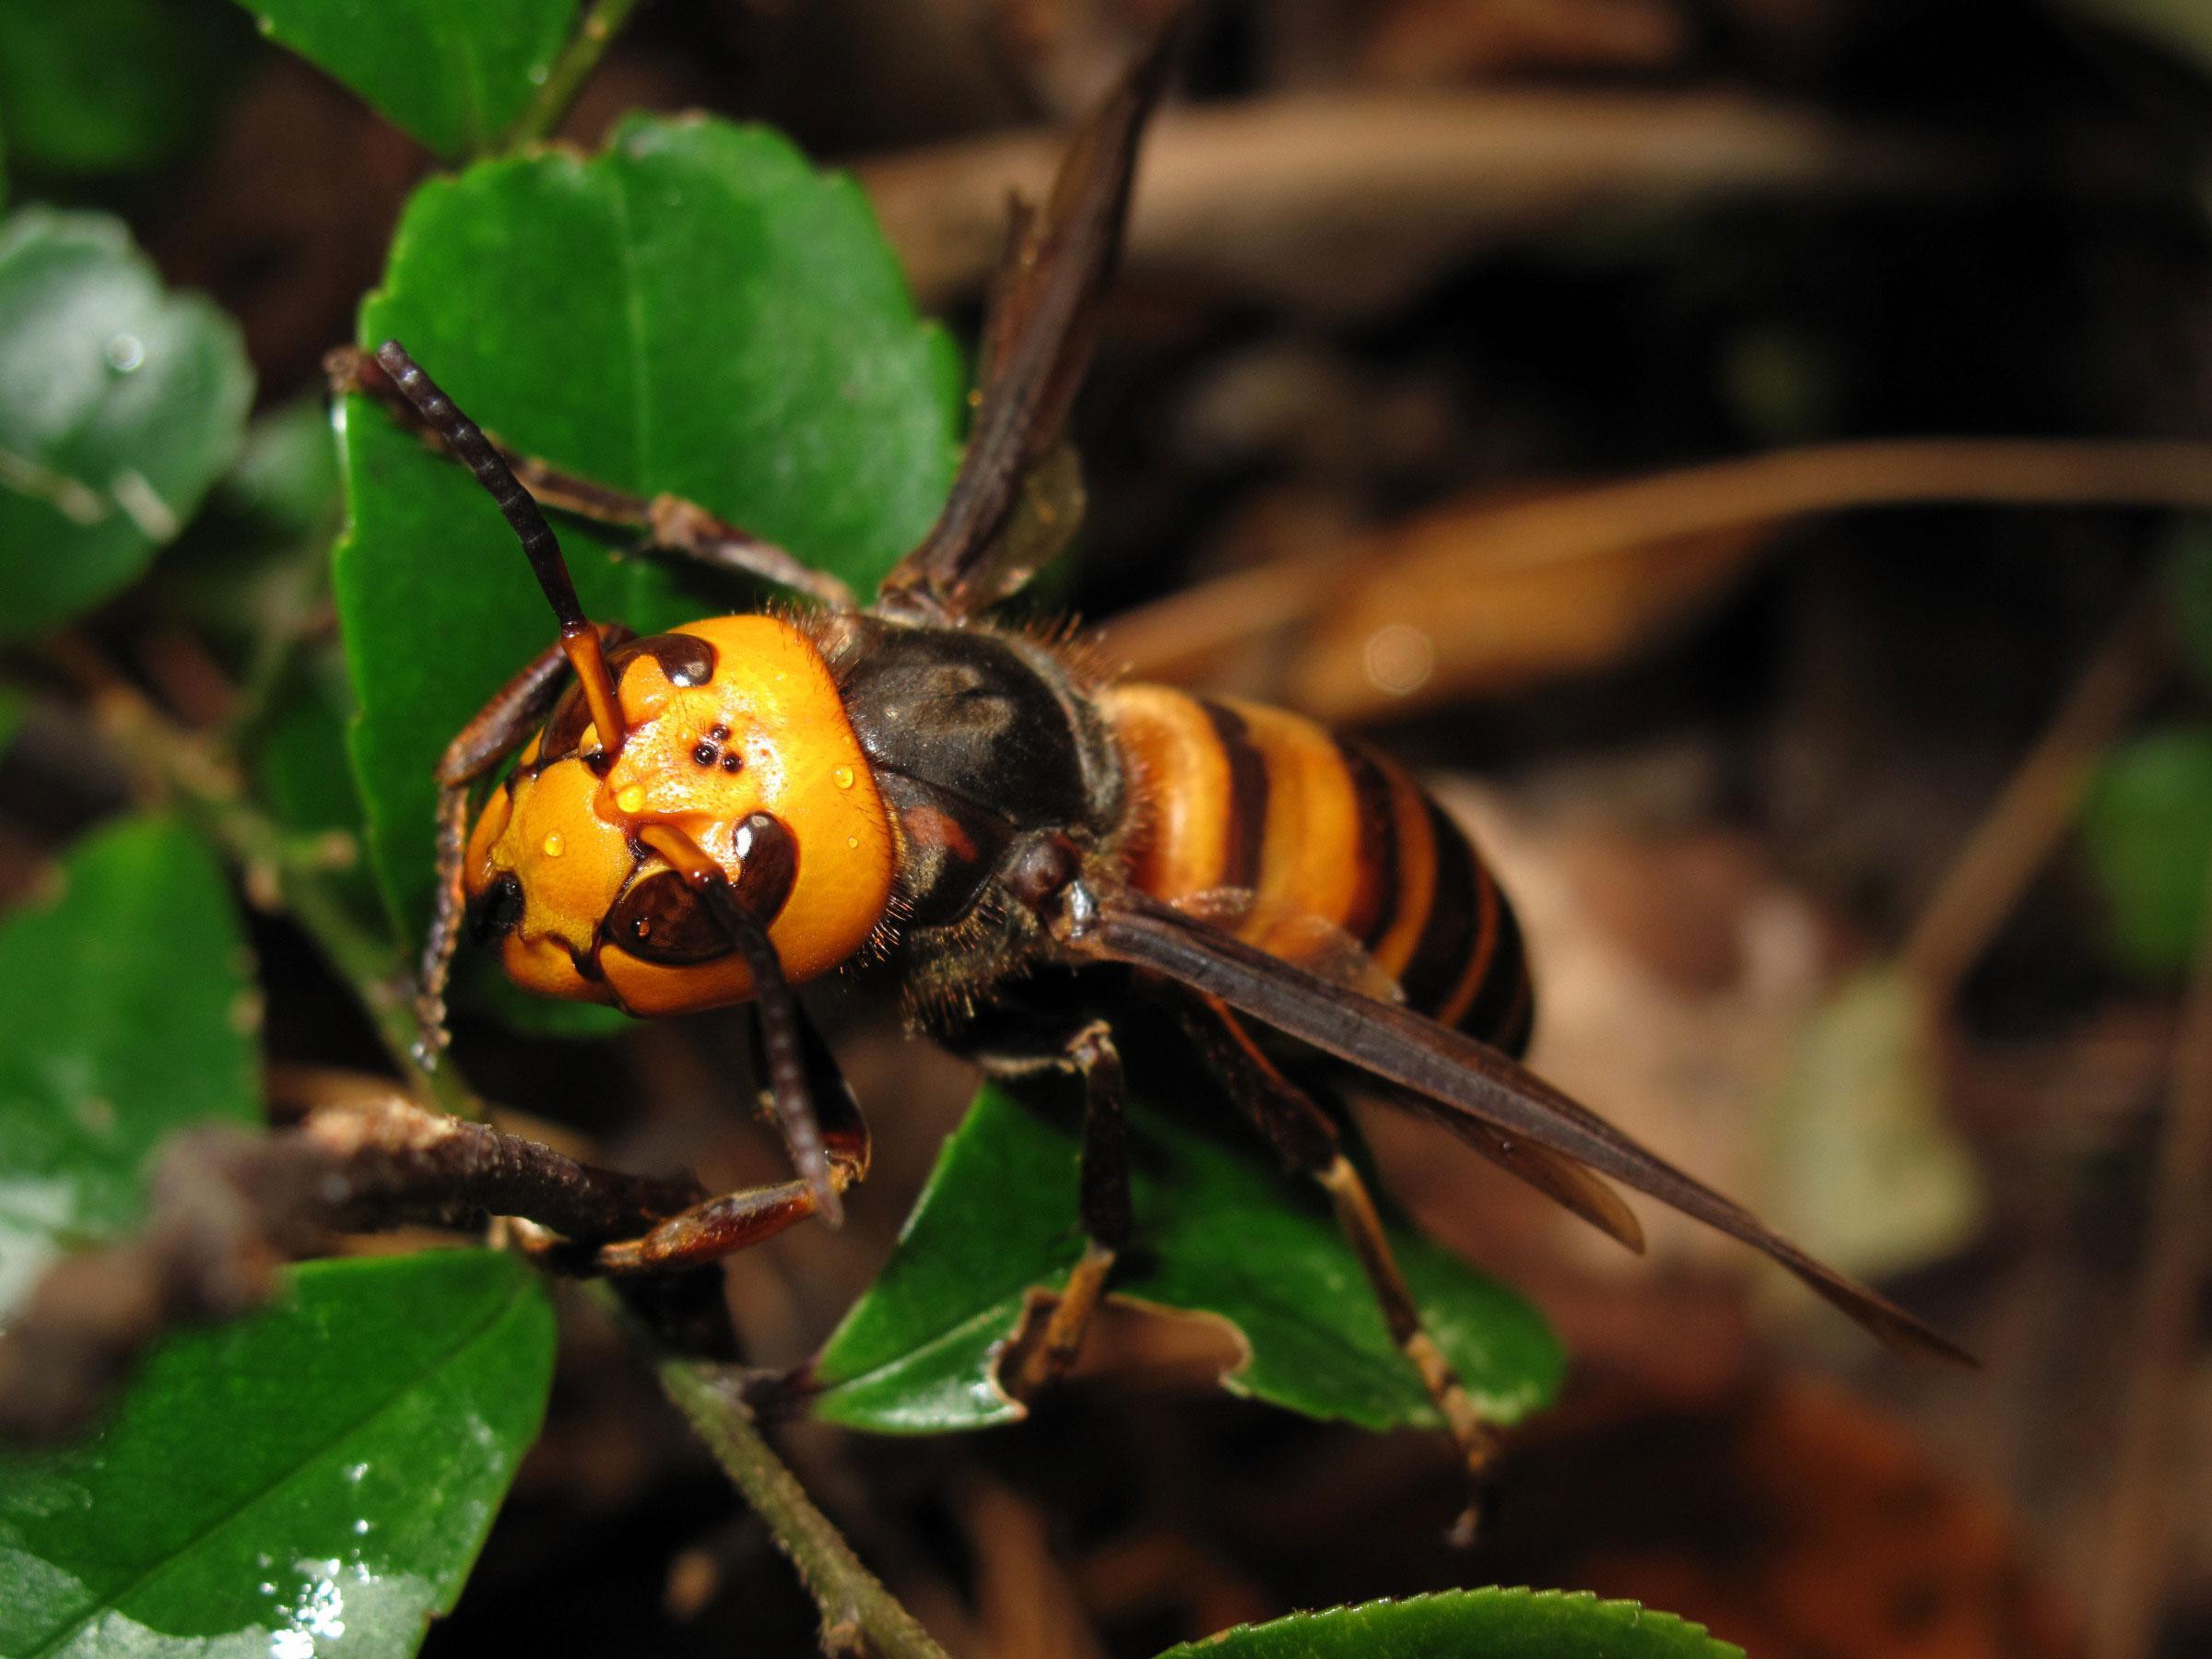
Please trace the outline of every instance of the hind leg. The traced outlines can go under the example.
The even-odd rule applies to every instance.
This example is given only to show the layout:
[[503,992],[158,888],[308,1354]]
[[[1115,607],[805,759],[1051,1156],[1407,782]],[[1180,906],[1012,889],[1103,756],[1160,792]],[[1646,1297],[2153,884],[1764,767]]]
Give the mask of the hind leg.
[[1316,1181],[1328,1195],[1339,1227],[1360,1263],[1390,1335],[1415,1370],[1462,1457],[1473,1486],[1470,1505],[1453,1532],[1459,1541],[1471,1541],[1488,1499],[1490,1465],[1498,1450],[1498,1438],[1476,1406],[1452,1365],[1425,1326],[1366,1181],[1347,1153],[1334,1121],[1309,1094],[1287,1078],[1236,1015],[1211,998],[1200,998],[1185,1020],[1210,1065],[1237,1102],[1292,1169]]

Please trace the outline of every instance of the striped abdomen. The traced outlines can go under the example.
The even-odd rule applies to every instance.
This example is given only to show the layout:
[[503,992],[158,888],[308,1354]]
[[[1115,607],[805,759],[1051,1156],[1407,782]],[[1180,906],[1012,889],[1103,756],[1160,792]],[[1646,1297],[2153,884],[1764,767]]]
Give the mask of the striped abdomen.
[[[1519,929],[1504,893],[1454,824],[1397,765],[1305,719],[1262,704],[1199,698],[1155,685],[1125,685],[1100,697],[1129,765],[1134,830],[1125,849],[1130,881],[1152,896],[1198,911],[1253,944],[1321,971],[1332,939],[1350,938],[1419,1012],[1516,1055],[1526,1047],[1534,1009]],[[1255,895],[1249,907],[1224,903],[1221,896],[1241,889]]]

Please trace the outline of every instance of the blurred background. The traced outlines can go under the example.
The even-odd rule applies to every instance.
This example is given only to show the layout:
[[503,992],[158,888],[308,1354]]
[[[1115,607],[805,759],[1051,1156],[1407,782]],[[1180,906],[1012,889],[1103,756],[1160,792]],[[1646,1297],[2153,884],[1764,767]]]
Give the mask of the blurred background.
[[[2212,838],[2212,6],[2194,0],[1227,0],[1209,8],[1144,163],[1127,265],[1076,421],[1090,516],[1050,600],[1103,629],[1106,654],[1146,674],[1281,700],[1360,730],[1418,767],[1477,832],[1520,905],[1538,975],[1537,1067],[1836,1262],[1883,1282],[1984,1357],[1975,1376],[1895,1361],[1731,1245],[1656,1215],[1650,1254],[1629,1258],[1417,1124],[1375,1119],[1377,1155],[1424,1224],[1547,1310],[1575,1357],[1566,1397],[1512,1437],[1499,1525],[1470,1555],[1444,1547],[1453,1476],[1427,1437],[1371,1438],[1234,1401],[1210,1383],[1230,1356],[1204,1325],[1116,1312],[1072,1381],[1013,1430],[926,1442],[794,1430],[793,1458],[894,1587],[956,1652],[1033,1659],[1133,1654],[1280,1610],[1478,1582],[1584,1587],[1677,1610],[1769,1659],[2190,1654],[2212,1649],[2212,1388],[2202,1286],[2212,1187],[2212,968],[2199,946]],[[206,289],[243,324],[267,408],[311,398],[429,157],[220,0],[115,7],[118,29],[159,30],[166,53],[55,62],[0,14],[0,111],[13,194],[120,211],[171,282]],[[1149,32],[1159,0],[649,0],[585,90],[563,137],[589,147],[621,112],[696,107],[772,123],[860,179],[930,309],[971,339],[1008,184],[1043,180],[1065,124]],[[808,1653],[812,1613],[766,1540],[602,1325],[572,1319],[551,1419],[463,1603],[426,1652]],[[690,1163],[717,1186],[773,1178],[778,1154],[732,1104],[733,1034],[704,1021],[576,1047],[469,1025],[460,1037],[482,1089],[641,1170]],[[755,1360],[797,1363],[870,1279],[972,1082],[859,995],[829,1008],[877,1134],[877,1167],[843,1234],[806,1230],[735,1263],[730,1290]],[[65,711],[41,707],[0,771],[0,895],[118,796]],[[272,1052],[285,1064],[376,1067],[377,1044],[301,940],[261,922]],[[158,576],[99,621],[179,707],[221,691]]]

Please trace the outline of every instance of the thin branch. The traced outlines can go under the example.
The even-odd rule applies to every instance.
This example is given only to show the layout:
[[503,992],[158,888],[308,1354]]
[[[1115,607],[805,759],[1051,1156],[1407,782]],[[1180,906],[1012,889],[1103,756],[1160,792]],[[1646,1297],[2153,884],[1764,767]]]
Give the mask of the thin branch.
[[[729,1369],[662,1351],[655,1355],[660,1382],[788,1556],[820,1610],[824,1652],[830,1654],[866,1654],[871,1659],[949,1659],[944,1651],[857,1558],[851,1547],[770,1446]],[[608,1288],[594,1287],[604,1306],[615,1306]]]
[[577,1161],[525,1137],[425,1108],[389,1091],[314,1109],[296,1126],[259,1135],[229,1123],[196,1126],[168,1137],[152,1163],[146,1223],[124,1240],[62,1258],[40,1282],[29,1302],[0,1335],[0,1432],[19,1440],[53,1440],[80,1429],[156,1341],[180,1327],[239,1316],[266,1300],[281,1263],[330,1253],[339,1235],[420,1225],[480,1234],[495,1214],[527,1220],[537,1254],[558,1267],[590,1273],[598,1264],[592,1246],[641,1233],[704,1195],[694,1181],[645,1179]]
[[627,20],[638,0],[595,0],[520,116],[492,146],[493,153],[502,153],[548,136],[566,112],[573,98]]
[[2183,441],[1908,438],[1820,444],[1688,466],[1500,502],[1478,498],[1450,503],[1319,558],[1242,571],[1125,615],[1108,632],[1111,653],[1139,674],[1196,677],[1245,644],[1286,627],[1310,626],[1312,636],[1300,646],[1295,691],[1300,705],[1339,721],[1407,705],[1378,688],[1367,675],[1366,646],[1382,629],[1401,626],[1435,638],[1436,673],[1419,689],[1431,697],[1463,688],[1488,665],[1457,661],[1445,628],[1457,618],[1478,618],[1482,606],[1464,604],[1449,618],[1439,615],[1433,595],[1480,582],[1503,582],[1667,544],[1805,515],[1855,509],[1933,504],[2212,507],[2212,444]]
[[[1804,109],[1718,92],[1673,93],[1496,89],[1469,92],[1298,92],[1226,105],[1169,111],[1148,140],[1130,226],[1129,265],[1243,295],[1341,312],[1382,312],[1475,244],[1583,220],[1594,211],[1732,199],[1873,192],[1943,193],[1988,176],[1986,158]],[[1033,131],[965,140],[865,160],[854,170],[924,307],[934,308],[983,285],[1003,247],[1008,191],[1040,199],[1065,142],[1062,133]]]
[[2129,603],[2075,683],[2053,719],[1947,869],[1900,952],[1903,965],[1921,985],[1931,1006],[1946,1004],[2071,825],[2100,759],[2165,677],[2167,660],[2160,644],[2160,596],[2147,591]]
[[2157,1648],[2161,1589],[2169,1572],[2177,1519],[2175,1474],[2190,1380],[2189,1352],[2200,1287],[2212,1254],[2212,870],[2206,872],[2207,917],[2185,1000],[2147,1231],[2147,1248],[2137,1288],[2121,1442],[2103,1535],[2103,1558],[2088,1651],[2097,1659],[2147,1659]]

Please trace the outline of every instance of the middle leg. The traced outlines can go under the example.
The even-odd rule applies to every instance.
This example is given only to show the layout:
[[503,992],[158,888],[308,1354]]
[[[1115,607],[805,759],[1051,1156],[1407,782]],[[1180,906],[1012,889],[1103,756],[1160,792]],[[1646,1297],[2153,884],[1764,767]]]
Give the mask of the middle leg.
[[995,1044],[976,1055],[986,1074],[1001,1081],[1022,1081],[1048,1072],[1073,1073],[1083,1090],[1082,1139],[1079,1168],[1079,1209],[1087,1238],[1085,1248],[1041,1330],[1025,1336],[1006,1370],[1006,1379],[1016,1395],[1025,1397],[1061,1377],[1072,1367],[1118,1257],[1129,1242],[1133,1222],[1126,1143],[1124,1067],[1111,1030],[1103,1020],[1092,1018],[1046,1045],[1017,1051]]

